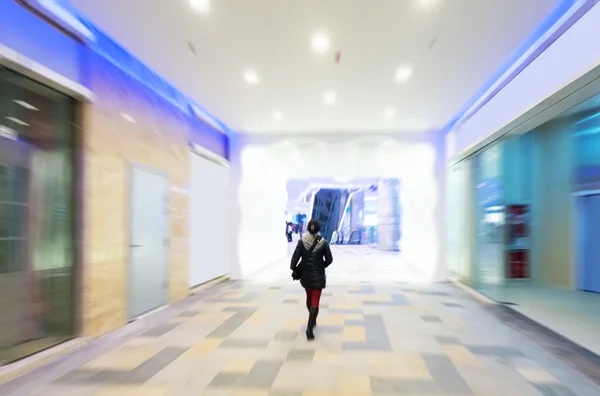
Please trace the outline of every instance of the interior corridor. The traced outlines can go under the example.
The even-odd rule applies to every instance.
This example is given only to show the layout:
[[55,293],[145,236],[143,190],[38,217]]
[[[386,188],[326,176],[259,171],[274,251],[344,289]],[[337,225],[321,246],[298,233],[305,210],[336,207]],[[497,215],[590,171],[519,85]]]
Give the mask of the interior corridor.
[[420,274],[396,254],[358,246],[333,246],[334,262],[328,273],[329,287],[324,291],[315,342],[308,343],[303,334],[306,317],[304,293],[299,284],[291,281],[287,260],[263,269],[250,281],[222,283],[205,289],[185,300],[141,319],[84,346],[48,365],[0,386],[0,395],[80,396],[85,395],[113,396],[136,395],[151,396],[234,395],[243,396],[392,395],[508,395],[531,396],[566,395],[599,395],[600,390],[586,378],[552,356],[527,337],[501,322],[461,291],[450,285],[423,283]]

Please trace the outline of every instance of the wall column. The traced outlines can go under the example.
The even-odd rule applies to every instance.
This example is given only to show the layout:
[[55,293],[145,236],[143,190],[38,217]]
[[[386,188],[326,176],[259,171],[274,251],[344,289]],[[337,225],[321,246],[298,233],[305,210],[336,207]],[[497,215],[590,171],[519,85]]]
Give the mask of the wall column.
[[358,229],[361,233],[361,241],[365,240],[364,239],[364,235],[362,235],[362,230],[364,223],[364,191],[359,191],[352,195],[351,207],[350,226],[350,233]]
[[378,201],[379,205],[379,224],[378,229],[379,249],[387,251],[399,251],[400,229],[399,187],[399,179],[383,179],[379,182],[378,191],[379,197]]

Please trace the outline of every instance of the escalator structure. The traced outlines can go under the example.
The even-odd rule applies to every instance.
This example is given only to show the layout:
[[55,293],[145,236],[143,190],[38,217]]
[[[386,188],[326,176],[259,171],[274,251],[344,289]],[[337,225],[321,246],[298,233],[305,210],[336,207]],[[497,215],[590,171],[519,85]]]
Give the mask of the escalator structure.
[[343,212],[350,194],[347,190],[335,189],[321,189],[314,195],[313,202],[312,219],[318,220],[321,224],[321,236],[331,241],[334,232],[337,232]]

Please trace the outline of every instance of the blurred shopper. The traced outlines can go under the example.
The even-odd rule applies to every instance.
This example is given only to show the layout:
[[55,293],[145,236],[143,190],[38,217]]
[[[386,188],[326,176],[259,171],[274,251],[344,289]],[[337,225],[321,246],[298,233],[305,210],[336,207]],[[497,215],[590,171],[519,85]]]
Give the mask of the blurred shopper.
[[319,311],[319,304],[322,291],[326,286],[326,269],[333,261],[332,255],[328,241],[320,236],[318,234],[321,228],[320,223],[316,220],[311,220],[308,224],[307,229],[308,231],[298,243],[291,260],[291,264],[292,276],[294,280],[299,280],[306,293],[306,304],[309,314],[306,333],[307,340],[314,340],[314,329]]
[[302,239],[304,230],[304,225],[302,220],[300,220],[298,224],[298,230],[300,239]]
[[286,221],[286,235],[288,242],[292,242],[293,241],[292,237],[293,229],[292,223]]

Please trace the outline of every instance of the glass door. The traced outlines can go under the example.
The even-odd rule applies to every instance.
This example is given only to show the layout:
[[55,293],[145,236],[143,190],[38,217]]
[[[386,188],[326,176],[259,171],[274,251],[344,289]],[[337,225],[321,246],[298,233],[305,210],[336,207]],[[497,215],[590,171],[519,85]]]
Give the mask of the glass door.
[[474,287],[487,294],[492,292],[504,283],[504,241],[505,209],[503,203],[502,168],[502,144],[498,143],[478,153],[473,159],[473,173],[475,185],[474,196],[476,221],[475,278]]
[[73,336],[74,317],[73,180],[73,139],[72,126],[74,101],[70,98],[7,69],[0,68],[0,300],[0,364],[15,360],[49,347]]

